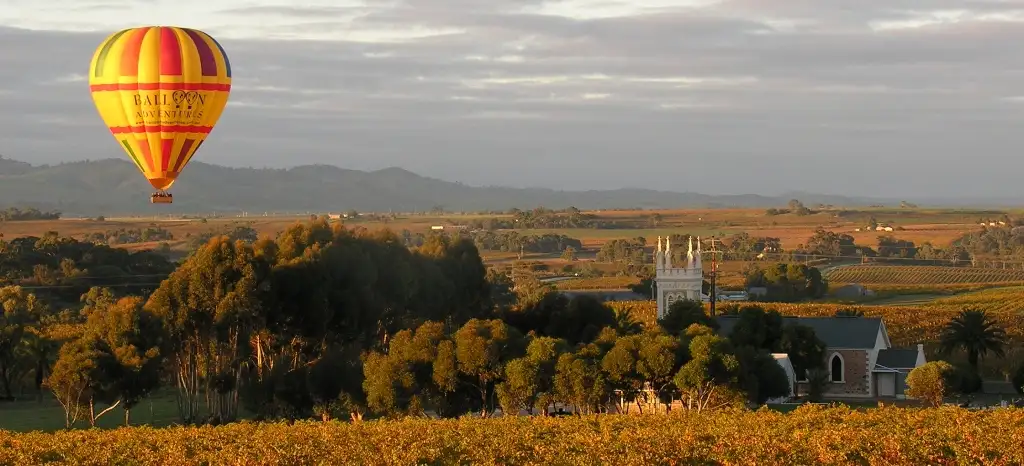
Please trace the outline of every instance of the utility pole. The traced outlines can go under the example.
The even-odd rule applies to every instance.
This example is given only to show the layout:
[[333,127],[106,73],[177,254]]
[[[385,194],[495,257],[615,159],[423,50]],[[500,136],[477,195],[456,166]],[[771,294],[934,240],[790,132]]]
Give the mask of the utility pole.
[[716,314],[717,292],[716,280],[717,276],[718,264],[717,254],[722,253],[724,251],[719,251],[716,246],[717,242],[716,237],[712,235],[711,240],[712,268],[710,274],[711,281],[710,292],[710,316],[714,318]]

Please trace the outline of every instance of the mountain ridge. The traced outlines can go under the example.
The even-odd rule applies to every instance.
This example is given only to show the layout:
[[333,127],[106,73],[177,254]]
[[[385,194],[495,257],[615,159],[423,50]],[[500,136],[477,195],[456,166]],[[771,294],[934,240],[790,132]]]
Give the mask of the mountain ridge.
[[[478,211],[536,207],[561,208],[572,206],[582,209],[667,208],[783,207],[791,197],[750,194],[714,195],[633,188],[602,190],[568,191],[545,188],[516,188],[497,186],[475,186],[423,176],[399,167],[390,167],[372,171],[362,171],[321,164],[281,168],[249,168],[229,167],[193,161],[171,191],[175,194],[174,204],[153,207],[148,198],[153,190],[131,163],[120,159],[86,160],[39,166],[0,156],[0,207],[18,206],[61,211],[68,216],[169,213],[262,212],[338,212],[351,209],[359,211],[426,211],[439,206],[451,211]],[[799,199],[811,208],[818,203],[853,206],[895,201],[879,199],[803,193]]]

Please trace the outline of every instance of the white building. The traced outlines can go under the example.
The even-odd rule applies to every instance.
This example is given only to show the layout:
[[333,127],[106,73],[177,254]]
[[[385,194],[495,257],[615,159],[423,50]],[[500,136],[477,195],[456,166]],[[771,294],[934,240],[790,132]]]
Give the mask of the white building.
[[702,301],[702,291],[703,275],[699,237],[696,251],[693,247],[692,236],[689,241],[687,253],[684,263],[677,267],[672,262],[672,251],[669,238],[664,238],[664,246],[659,235],[657,249],[655,255],[655,274],[657,309],[657,315],[659,319],[663,318],[670,305],[679,300],[684,300]]

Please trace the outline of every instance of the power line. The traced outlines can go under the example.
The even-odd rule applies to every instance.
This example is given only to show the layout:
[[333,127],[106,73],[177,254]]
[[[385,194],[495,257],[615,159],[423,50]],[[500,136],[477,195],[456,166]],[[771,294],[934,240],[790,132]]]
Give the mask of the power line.
[[[81,285],[29,285],[25,286],[19,285],[5,285],[8,286],[16,286],[23,289],[54,289],[77,288],[81,288]],[[123,284],[111,284],[97,285],[100,287],[106,288],[129,287],[156,286],[160,286],[160,283],[125,283]]]

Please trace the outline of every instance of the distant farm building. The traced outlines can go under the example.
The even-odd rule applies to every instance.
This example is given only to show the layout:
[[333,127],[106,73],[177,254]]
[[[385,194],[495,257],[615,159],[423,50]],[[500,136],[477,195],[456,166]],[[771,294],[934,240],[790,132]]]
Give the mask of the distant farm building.
[[859,284],[849,284],[836,288],[832,293],[838,298],[853,298],[867,296],[874,296],[875,292]]

